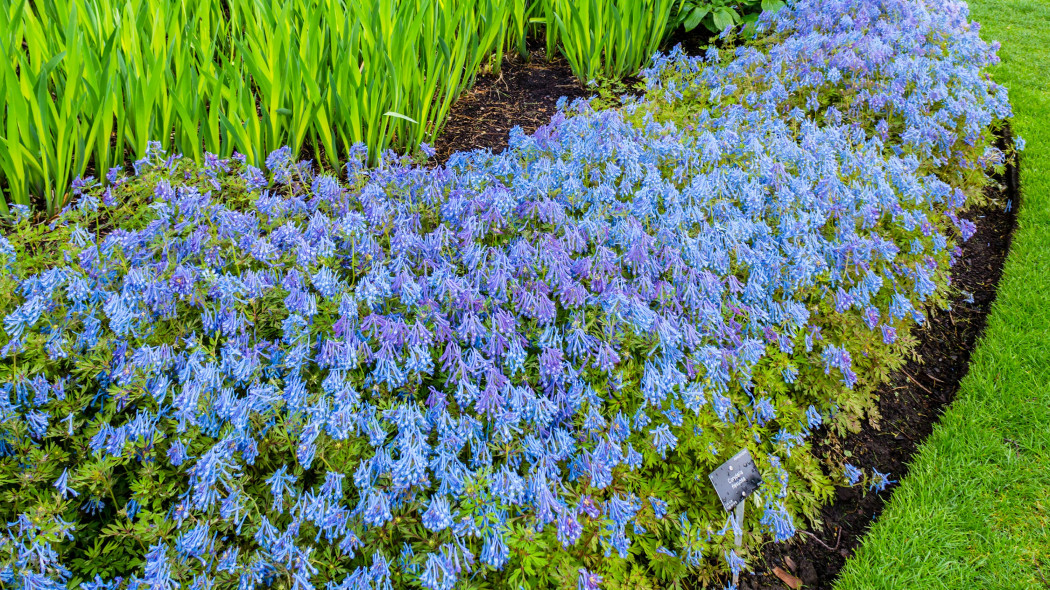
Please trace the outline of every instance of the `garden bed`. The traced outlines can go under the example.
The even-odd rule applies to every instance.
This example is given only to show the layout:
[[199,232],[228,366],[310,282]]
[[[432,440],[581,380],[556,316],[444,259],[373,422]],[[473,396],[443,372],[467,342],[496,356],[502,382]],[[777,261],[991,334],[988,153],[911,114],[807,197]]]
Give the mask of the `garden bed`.
[[[933,311],[929,323],[915,334],[919,341],[914,358],[879,390],[879,421],[864,423],[860,432],[841,438],[826,430],[816,439],[817,456],[845,457],[860,468],[888,472],[897,481],[905,475],[914,454],[953,399],[968,369],[970,356],[982,334],[996,291],[1015,226],[1019,195],[1016,163],[1011,162],[987,193],[991,204],[968,215],[977,227],[976,233],[962,245],[962,256],[952,269],[952,283],[961,293],[954,298],[950,311]],[[529,134],[548,121],[558,97],[587,97],[563,60],[547,61],[542,50],[535,50],[529,63],[508,56],[499,75],[480,76],[475,87],[454,106],[446,130],[436,147],[441,163],[456,151],[483,148],[498,151],[506,147],[510,129],[518,125]],[[763,568],[741,579],[740,590],[777,590],[797,581],[812,589],[830,589],[847,559],[860,544],[873,521],[878,518],[896,485],[895,481],[882,493],[867,492],[859,487],[838,487],[835,501],[821,509],[824,530],[802,532],[788,543],[768,543],[763,550]],[[694,35],[688,39],[675,37],[690,54],[702,51]],[[1013,142],[1007,133],[999,148],[1004,149]]]
[[[728,60],[714,50],[697,60],[672,51],[643,73],[647,93],[614,112],[560,99],[548,88],[531,112],[554,100],[557,112],[531,136],[483,92],[472,114],[464,103],[462,139],[483,147],[513,124],[505,152],[460,152],[433,168],[385,154],[369,169],[366,146],[354,146],[343,183],[294,159],[294,148],[271,152],[262,171],[243,158],[210,158],[202,168],[153,144],[130,177],[114,176],[111,187],[74,182],[76,203],[45,229],[18,219],[13,243],[3,240],[12,310],[5,319],[12,405],[6,467],[25,482],[10,501],[7,536],[25,547],[63,543],[36,575],[77,582],[97,572],[76,561],[94,537],[116,534],[98,590],[137,583],[141,556],[148,585],[227,584],[235,576],[268,586],[281,578],[300,588],[399,587],[417,582],[430,590],[452,590],[468,575],[500,586],[600,588],[717,584],[726,570],[752,569],[738,553],[704,476],[738,448],[750,449],[765,481],[752,502],[764,512],[745,521],[746,558],[758,563],[766,539],[795,540],[801,528],[826,524],[847,532],[864,527],[823,509],[842,484],[874,491],[853,500],[873,503],[906,461],[861,444],[914,441],[933,414],[916,369],[905,366],[930,308],[945,308],[961,285],[948,289],[949,266],[968,254],[985,265],[986,253],[960,249],[976,225],[956,216],[1013,151],[996,150],[994,130],[1011,115],[1004,91],[979,77],[994,56],[954,13],[931,15],[903,2],[901,23],[867,39],[874,47],[903,46],[888,63],[861,61],[850,36],[858,21],[880,26],[884,16],[861,3],[829,28],[817,7],[779,21],[781,37],[767,52],[745,47]],[[880,408],[879,385],[901,368],[915,395],[885,389],[901,405]],[[54,237],[66,244],[64,263],[27,255],[27,244]],[[958,33],[941,58],[958,68],[931,68],[927,41]],[[90,235],[103,209],[120,211],[124,219],[110,235]],[[944,350],[951,314],[927,328],[927,346]],[[858,429],[864,416],[881,417],[855,444],[823,433]],[[898,92],[902,68],[930,93]],[[829,59],[844,64],[824,77],[797,76],[808,67],[820,72]],[[948,357],[930,373],[930,381],[947,381]],[[544,92],[525,75],[525,92]],[[53,497],[50,509],[27,498]]]
[[[1015,226],[1019,193],[1015,165],[1011,164],[999,180],[1000,190],[989,190],[991,204],[967,216],[977,225],[977,232],[962,245],[963,255],[952,268],[952,285],[971,296],[957,294],[950,310],[932,312],[929,323],[916,334],[919,339],[914,358],[880,388],[878,407],[881,418],[877,424],[865,423],[861,431],[841,439],[831,432],[818,433],[814,438],[817,456],[848,457],[855,466],[889,472],[896,481],[904,477],[920,444],[929,436],[937,420],[954,398],[968,370],[971,354],[980,339],[993,303]],[[824,530],[800,534],[787,543],[768,543],[763,550],[764,569],[741,579],[740,590],[781,590],[793,576],[811,589],[831,589],[846,561],[860,544],[874,520],[878,518],[897,483],[878,494],[856,487],[838,487],[835,501],[821,509]]]

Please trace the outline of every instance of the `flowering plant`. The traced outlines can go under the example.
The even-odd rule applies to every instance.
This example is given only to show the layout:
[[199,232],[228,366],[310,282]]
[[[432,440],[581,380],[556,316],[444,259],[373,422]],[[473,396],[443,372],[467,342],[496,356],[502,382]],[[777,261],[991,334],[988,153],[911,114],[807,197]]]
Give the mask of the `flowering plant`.
[[648,94],[603,112],[577,101],[530,137],[515,130],[507,151],[453,154],[446,166],[429,168],[388,152],[370,169],[357,149],[342,182],[279,149],[260,170],[238,159],[207,158],[202,168],[153,147],[130,176],[76,182],[77,202],[46,227],[21,216],[0,244],[5,333],[0,370],[0,511],[8,524],[0,539],[0,582],[24,588],[289,588],[634,587],[714,577],[744,566],[706,473],[745,446],[765,476],[744,531],[749,547],[793,536],[797,518],[812,519],[837,484],[859,483],[862,473],[822,464],[805,440],[817,428],[849,429],[873,409],[873,389],[904,357],[927,307],[946,302],[949,264],[974,225],[959,215],[1005,156],[990,145],[996,123],[1010,115],[1005,92],[980,73],[995,57],[969,24],[962,4],[905,0],[817,0],[795,3],[759,21],[764,37],[724,54],[658,56],[646,75]]

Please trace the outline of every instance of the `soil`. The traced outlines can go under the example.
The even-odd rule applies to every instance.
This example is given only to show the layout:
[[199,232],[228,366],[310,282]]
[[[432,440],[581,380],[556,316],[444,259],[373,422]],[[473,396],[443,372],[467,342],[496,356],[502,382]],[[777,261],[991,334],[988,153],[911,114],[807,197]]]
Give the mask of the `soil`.
[[[830,432],[815,444],[815,455],[820,457],[833,448],[837,454],[847,450],[851,453],[850,462],[859,468],[890,473],[893,480],[901,480],[907,473],[912,457],[956,394],[961,380],[967,373],[971,353],[984,330],[987,315],[993,302],[1014,229],[1019,196],[1016,166],[1010,165],[989,191],[991,204],[966,216],[977,225],[977,233],[962,245],[963,254],[952,269],[952,284],[959,290],[972,293],[972,304],[961,295],[952,302],[951,310],[932,313],[929,322],[918,333],[917,360],[910,361],[880,389],[878,407],[881,418],[878,429],[866,422],[860,432],[840,439]],[[791,587],[774,573],[774,567],[797,578],[809,589],[820,590],[830,589],[847,559],[859,545],[898,484],[894,483],[878,494],[859,488],[838,487],[835,501],[822,509],[823,530],[800,533],[793,540],[783,543],[769,543],[764,547],[762,563],[754,574],[740,577],[740,590],[781,590]],[[1001,148],[1010,140],[1008,132],[1001,140]]]
[[667,52],[677,45],[681,45],[681,48],[686,54],[695,56],[703,54],[710,45],[721,46],[721,41],[717,35],[707,31],[705,27],[699,26],[686,33],[684,27],[678,27],[666,38],[662,45],[662,51]]
[[437,153],[430,161],[443,164],[451,154],[460,151],[488,148],[497,153],[508,146],[508,134],[512,127],[519,126],[527,133],[532,133],[540,126],[548,122],[555,113],[557,100],[564,95],[570,100],[591,95],[574,76],[567,62],[561,56],[549,61],[542,48],[533,48],[527,61],[515,53],[505,56],[499,73],[479,75],[473,87],[462,95],[454,104],[449,117],[434,147]]
[[[951,271],[953,285],[958,292],[972,293],[972,301],[958,294],[948,311],[933,312],[927,324],[916,333],[919,343],[915,351],[917,359],[909,362],[879,390],[879,427],[865,422],[860,432],[841,438],[828,431],[814,439],[816,457],[848,451],[852,464],[867,471],[874,468],[898,481],[906,475],[912,457],[954,396],[968,370],[970,355],[985,327],[1016,222],[1019,199],[1017,168],[1011,163],[988,191],[990,205],[965,215],[978,226],[975,235],[962,245],[962,254]],[[484,148],[496,151],[506,148],[509,130],[517,124],[529,133],[548,121],[560,96],[583,97],[589,93],[577,82],[564,60],[547,61],[541,49],[536,49],[528,62],[516,56],[505,57],[500,74],[479,76],[475,86],[455,103],[432,160],[442,163],[455,151]],[[897,484],[893,483],[879,494],[859,488],[838,487],[834,502],[821,509],[822,530],[800,532],[791,542],[767,544],[755,572],[741,577],[739,590],[782,590],[790,587],[775,572],[798,579],[808,589],[830,589],[846,561],[879,515]],[[687,53],[697,53],[708,42],[707,36],[677,34],[665,45],[669,47],[681,42]],[[1013,143],[1008,129],[1000,139],[1000,150]]]

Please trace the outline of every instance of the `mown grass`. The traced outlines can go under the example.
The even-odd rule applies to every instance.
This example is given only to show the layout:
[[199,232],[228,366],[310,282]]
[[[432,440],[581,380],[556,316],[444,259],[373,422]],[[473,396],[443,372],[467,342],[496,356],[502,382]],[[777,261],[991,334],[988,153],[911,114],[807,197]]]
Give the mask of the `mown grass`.
[[849,561],[835,587],[839,590],[898,588],[1029,589],[1050,588],[1050,0],[971,0],[972,18],[982,24],[982,37],[1002,42],[1001,63],[991,74],[1008,87],[1015,112],[1014,132],[1028,140],[1021,164],[1022,203],[1015,237],[983,341],[978,346],[958,397],[920,450],[909,473],[855,556]]

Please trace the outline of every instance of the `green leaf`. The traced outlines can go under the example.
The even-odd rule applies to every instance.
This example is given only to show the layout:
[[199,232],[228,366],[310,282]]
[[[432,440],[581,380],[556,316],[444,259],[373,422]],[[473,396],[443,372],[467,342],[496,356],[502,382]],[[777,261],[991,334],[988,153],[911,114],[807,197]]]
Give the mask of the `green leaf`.
[[684,29],[687,31],[691,31],[697,27],[702,22],[703,18],[710,13],[710,7],[698,7],[693,9],[683,23]]
[[735,11],[728,8],[719,8],[713,15],[714,26],[720,31],[721,31],[736,24],[737,20]]

